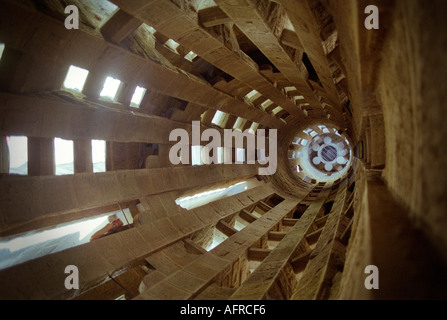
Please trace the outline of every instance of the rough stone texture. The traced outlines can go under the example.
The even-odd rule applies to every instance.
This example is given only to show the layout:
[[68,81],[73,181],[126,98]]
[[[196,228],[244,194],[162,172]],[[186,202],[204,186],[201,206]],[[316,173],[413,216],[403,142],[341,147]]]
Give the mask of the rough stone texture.
[[[227,165],[220,174],[213,174],[207,175],[209,168],[201,167],[177,167],[171,179],[163,179],[162,176],[166,169],[122,170],[96,174],[83,174],[64,176],[23,177],[19,179],[12,177],[6,177],[0,180],[2,211],[2,232],[8,234],[10,229],[24,231],[39,227],[39,228],[52,226],[73,220],[76,214],[76,218],[82,219],[99,213],[85,210],[145,196],[149,194],[160,193],[172,190],[177,190],[193,186],[193,181],[196,180],[196,186],[201,186],[206,180],[210,185],[220,180],[251,176],[257,174],[255,168],[244,167],[235,165],[234,171]],[[183,178],[180,176],[186,176],[185,185],[179,183]]]
[[299,250],[300,246],[305,240],[305,235],[311,230],[314,223],[321,211],[321,207],[329,195],[330,188],[322,192],[318,200],[313,202],[296,223],[294,227],[290,230],[272,251],[255,270],[247,281],[243,283],[230,298],[238,300],[279,299],[290,299],[295,289],[296,281],[294,274],[289,281],[291,270],[289,262],[294,256],[300,254]]
[[438,71],[445,63],[442,57],[446,49],[446,34],[438,31],[445,27],[445,20],[440,12],[446,5],[441,1],[436,1],[432,5],[421,8],[419,1],[410,1],[404,4],[398,1],[395,16],[396,23],[382,53],[384,57],[378,80],[378,90],[383,107],[386,142],[386,167],[384,171],[385,181],[392,191],[409,211],[410,218],[426,232],[433,244],[439,248],[440,252],[447,253],[447,239],[445,231],[447,202],[444,191],[447,185],[446,174],[447,156],[443,150],[447,131],[443,122],[446,96],[445,79]]
[[[9,290],[2,292],[2,298],[27,299],[57,299],[74,297],[87,290],[103,282],[109,274],[120,274],[130,266],[138,265],[144,258],[150,256],[146,261],[166,276],[196,261],[190,257],[195,256],[197,252],[191,253],[191,249],[178,241],[190,237],[193,233],[206,227],[206,222],[196,223],[187,230],[179,216],[183,216],[188,220],[194,221],[197,217],[197,210],[192,210],[170,218],[166,217],[137,227],[101,238],[91,242],[14,266],[0,272],[0,284]],[[76,265],[82,274],[80,289],[69,292],[65,289],[63,280],[66,276],[63,272],[66,265]],[[272,190],[267,187],[259,187],[245,192],[250,194],[253,199],[251,204],[272,196]],[[206,220],[210,224],[215,224],[223,218],[208,205],[201,211],[210,213]],[[41,275],[41,279],[37,285],[34,292],[25,292],[21,289],[26,281],[34,282],[35,275]],[[244,208],[239,199],[247,195],[243,193],[224,200],[228,202],[233,201],[240,206],[231,213],[233,215]],[[23,268],[28,268],[29,272],[18,279],[12,276]],[[47,277],[46,274],[61,277],[56,279]],[[39,290],[45,291],[45,295],[40,294]],[[159,288],[157,283],[154,290]],[[163,247],[167,248],[159,252]],[[149,255],[155,252],[155,256]],[[154,295],[159,298],[158,294]]]
[[346,186],[342,185],[339,189],[330,213],[319,238],[314,250],[310,255],[310,259],[292,296],[291,299],[302,299],[306,300],[313,299],[324,299],[324,291],[334,276],[334,272],[339,266],[336,261],[341,261],[343,266],[344,256],[344,246],[339,243],[338,239],[345,226],[343,223],[343,215],[345,206]]
[[[257,220],[253,222],[209,252],[202,255],[197,259],[189,263],[185,263],[183,268],[169,275],[164,281],[156,284],[148,290],[142,293],[142,296],[149,296],[153,299],[188,299],[193,298],[204,290],[214,282],[219,288],[232,288],[239,287],[249,275],[248,253],[248,249],[258,243],[262,238],[276,223],[279,218],[287,215],[296,206],[296,200],[289,199],[284,201],[270,210]],[[183,278],[183,282],[190,283],[189,286],[196,285],[200,285],[193,290],[187,290],[189,293],[184,296],[177,296],[177,291],[170,291],[162,294],[160,290],[166,286],[162,283],[168,282],[176,287],[184,289],[183,284],[175,281],[178,277]],[[192,281],[191,277],[202,279],[202,282]],[[180,272],[184,276],[179,276]]]
[[[410,225],[404,207],[389,194],[385,192],[386,186],[376,172],[369,172],[363,168],[357,168],[361,186],[356,188],[356,195],[354,207],[356,212],[352,234],[347,250],[346,262],[341,280],[340,299],[438,299],[446,296],[446,281],[441,253],[435,251],[430,245],[426,235]],[[367,290],[364,285],[365,276],[364,268],[369,265],[375,265],[379,268],[380,282],[380,290]]]

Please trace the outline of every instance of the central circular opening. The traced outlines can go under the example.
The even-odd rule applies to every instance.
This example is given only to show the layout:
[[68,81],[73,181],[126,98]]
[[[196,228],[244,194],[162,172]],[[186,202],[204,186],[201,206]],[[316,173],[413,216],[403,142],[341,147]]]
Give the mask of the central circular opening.
[[335,147],[330,145],[328,146],[326,146],[322,149],[321,154],[322,157],[325,161],[330,162],[334,161],[337,157],[337,151]]
[[294,137],[290,142],[287,155],[292,169],[295,176],[308,183],[330,182],[334,182],[340,179],[345,178],[352,165],[353,159],[353,151],[348,136],[343,132],[331,126],[327,126],[323,125],[313,125],[302,131],[297,131]]

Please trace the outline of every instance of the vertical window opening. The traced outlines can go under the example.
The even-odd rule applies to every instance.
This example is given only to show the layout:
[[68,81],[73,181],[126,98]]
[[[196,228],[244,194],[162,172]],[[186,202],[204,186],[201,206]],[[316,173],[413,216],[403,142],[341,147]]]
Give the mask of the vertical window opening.
[[261,104],[262,109],[265,110],[269,107],[273,105],[273,102],[269,99],[265,101]]
[[132,107],[139,108],[142,101],[147,90],[148,89],[137,86],[135,91],[132,97],[130,106]]
[[117,94],[121,85],[121,81],[117,79],[115,79],[111,77],[107,77],[102,90],[100,94],[101,97],[108,98],[115,101],[117,96]]
[[5,44],[4,43],[0,43],[0,60],[1,62],[1,58],[2,58],[5,47]]
[[106,172],[106,142],[103,140],[92,140],[91,144],[92,146],[92,153],[93,171],[94,173],[105,172]]
[[224,148],[222,147],[217,147],[217,164],[222,164],[224,161],[224,151],[223,153]]
[[9,152],[9,173],[11,174],[28,175],[28,142],[27,137],[23,136],[7,136],[6,140]]
[[276,108],[272,110],[273,115],[275,115],[276,116],[279,112],[283,110],[281,107],[276,107]]
[[242,131],[242,130],[244,127],[247,121],[247,120],[240,117],[238,117],[233,127],[233,129],[237,130]]
[[236,148],[236,163],[244,163],[245,161],[245,149],[243,148]]
[[260,161],[265,161],[266,159],[266,150],[264,149],[257,149],[256,156],[257,154],[257,160]]
[[255,134],[256,134],[256,132],[259,126],[259,123],[253,122],[251,125],[250,129],[249,130],[250,133]]
[[202,159],[201,154],[202,156],[202,146],[191,146],[191,163],[193,166],[202,165]]
[[242,218],[238,215],[235,220],[234,227],[237,231],[240,231],[250,224],[251,223],[247,221]]
[[250,92],[245,96],[248,100],[252,101],[256,98],[254,97],[259,97],[260,95],[258,91],[254,90],[253,90]]
[[89,73],[89,71],[85,69],[71,65],[67,73],[63,86],[65,89],[69,89],[77,91],[82,92],[85,82]]
[[224,112],[217,110],[212,120],[212,124],[216,125],[222,128],[226,126],[225,125],[229,117],[229,115]]
[[215,227],[214,228],[212,242],[204,249],[209,252],[210,251],[216,247],[228,238],[229,237]]
[[65,175],[74,174],[74,163],[73,140],[66,140],[59,138],[55,138],[54,141],[55,163],[55,175]]
[[194,60],[197,56],[197,54],[192,51],[191,51],[184,57],[186,60],[190,60],[188,61],[193,62]]
[[175,41],[172,39],[168,39],[165,43],[165,45],[173,51],[178,54],[177,48],[179,47],[179,44]]

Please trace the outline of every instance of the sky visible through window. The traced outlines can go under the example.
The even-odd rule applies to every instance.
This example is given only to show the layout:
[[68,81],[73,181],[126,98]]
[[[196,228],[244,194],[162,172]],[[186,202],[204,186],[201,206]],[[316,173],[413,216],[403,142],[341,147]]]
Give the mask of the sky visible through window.
[[223,112],[218,110],[215,114],[212,120],[212,123],[216,125],[221,126],[224,119],[226,115],[227,114]]
[[191,164],[194,166],[203,164],[202,159],[202,146],[191,146]]
[[107,222],[107,216],[101,216],[103,217],[96,218],[81,222],[73,223],[72,224],[52,229],[17,237],[8,241],[0,242],[0,249],[7,249],[11,252],[14,252],[30,246],[39,244],[48,241],[56,239],[64,235],[74,233],[79,233],[78,238],[79,242],[85,240],[86,236],[103,224]]
[[190,51],[184,58],[192,62],[197,56],[197,54],[196,54],[192,51]]
[[1,59],[2,58],[5,47],[5,44],[4,43],[0,43],[0,61]]
[[56,167],[55,170],[55,174],[57,175],[74,174],[74,160],[73,141],[59,138],[55,138],[54,141],[55,163]]
[[6,241],[0,242],[0,269],[2,269],[49,254],[60,251],[82,244],[87,243],[90,235],[108,222],[106,216],[87,220],[39,232],[32,232]]
[[70,89],[82,92],[85,82],[89,73],[89,71],[72,65],[69,69],[65,80],[63,85],[65,89]]
[[103,140],[92,140],[91,145],[92,143],[92,154],[93,170],[95,173],[100,172],[105,172],[106,170],[106,142]]
[[100,94],[101,97],[105,97],[109,98],[113,100],[115,99],[119,88],[121,83],[121,81],[117,79],[115,79],[111,77],[107,77],[102,90]]
[[71,223],[57,227],[42,231],[32,232],[18,236],[8,240],[0,241],[0,270],[29,260],[84,244],[90,241],[90,237],[94,233],[107,224],[109,215],[116,215],[125,225],[134,223],[129,208],[125,209],[111,212],[97,217]]
[[175,52],[177,52],[177,47],[178,49],[179,45],[177,42],[172,39],[168,39],[165,43],[165,45],[172,49]]
[[232,185],[228,187],[214,189],[198,193],[191,196],[186,196],[176,199],[175,203],[185,209],[189,210],[206,204],[213,201],[236,194],[240,193],[248,189],[248,181],[243,181]]
[[18,174],[27,175],[28,149],[28,141],[27,137],[21,136],[10,136],[6,138],[9,151],[10,163],[9,161],[10,168],[9,173],[14,174]]
[[[24,136],[8,136],[6,140],[9,152],[9,158],[10,174],[15,174],[28,175],[28,138]],[[73,174],[74,172],[74,150],[73,141],[56,138],[55,137],[54,144],[56,175]],[[93,172],[106,172],[106,142],[103,140],[92,140],[91,143],[92,152]]]
[[41,231],[32,231],[7,240],[0,241],[0,270],[29,260],[30,260],[84,244],[89,242],[92,235],[109,222],[108,217],[114,215],[123,222],[124,225],[133,224],[133,218],[128,207],[123,209],[106,213],[100,216],[80,220],[67,224]]
[[245,149],[243,148],[236,148],[236,160],[237,162],[241,162],[241,163],[245,162]]
[[133,107],[139,107],[146,92],[146,89],[141,87],[137,86],[132,98],[131,103],[130,105]]

